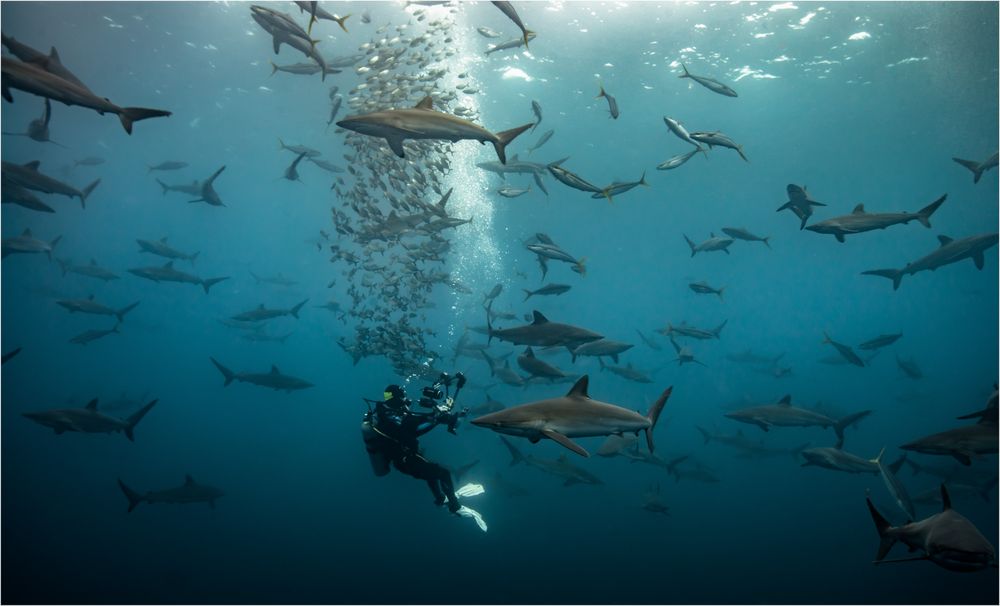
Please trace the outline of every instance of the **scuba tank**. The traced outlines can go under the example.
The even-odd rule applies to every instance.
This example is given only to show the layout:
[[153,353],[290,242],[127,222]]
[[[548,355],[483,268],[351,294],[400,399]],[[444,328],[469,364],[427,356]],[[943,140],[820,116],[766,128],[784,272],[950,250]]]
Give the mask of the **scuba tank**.
[[372,424],[372,419],[373,413],[369,412],[365,416],[361,426],[362,438],[371,463],[374,474],[378,477],[387,475],[390,471],[390,460],[380,447],[380,443],[383,439],[379,433],[377,433]]

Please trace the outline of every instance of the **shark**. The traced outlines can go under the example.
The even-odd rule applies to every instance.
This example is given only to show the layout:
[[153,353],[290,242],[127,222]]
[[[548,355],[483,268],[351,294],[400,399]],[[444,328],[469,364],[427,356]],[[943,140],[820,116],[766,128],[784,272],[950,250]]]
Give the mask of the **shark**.
[[261,303],[258,308],[241,313],[231,317],[231,319],[240,322],[257,322],[261,321],[289,315],[296,319],[300,318],[298,314],[301,309],[308,301],[308,298],[289,309],[268,309]]
[[207,295],[212,286],[230,278],[224,277],[206,279],[175,269],[172,260],[162,266],[144,267],[128,269],[127,271],[137,276],[157,282],[165,281],[170,282],[197,284],[202,286]]
[[37,412],[23,413],[23,416],[46,427],[52,428],[57,435],[67,432],[96,433],[104,433],[123,432],[128,439],[134,442],[134,430],[137,425],[152,408],[157,404],[158,400],[154,399],[124,420],[101,413],[98,409],[98,399],[94,398],[83,408],[55,409]]
[[273,389],[277,391],[283,390],[287,393],[294,391],[308,388],[314,385],[302,379],[289,375],[283,374],[276,365],[272,365],[270,371],[265,373],[241,372],[233,372],[213,358],[210,358],[213,363],[224,376],[224,386],[228,386],[235,380]]
[[7,238],[3,238],[0,244],[0,256],[4,258],[11,254],[27,254],[40,253],[44,252],[48,257],[50,262],[52,258],[52,253],[62,236],[58,236],[50,242],[46,242],[33,237],[31,230],[26,228],[19,236]]
[[553,460],[536,457],[530,454],[525,455],[508,440],[501,436],[501,440],[508,449],[512,458],[509,464],[512,466],[521,463],[534,467],[544,472],[564,479],[564,486],[569,486],[575,484],[584,484],[599,485],[603,483],[600,479],[589,472],[572,464],[564,454]]
[[117,310],[93,300],[95,296],[91,295],[87,299],[65,300],[60,300],[55,303],[74,313],[78,312],[99,315],[112,315],[118,317],[118,322],[122,322],[126,314],[137,306],[141,302],[138,301]]
[[131,134],[134,122],[151,118],[171,116],[171,111],[138,107],[121,107],[104,98],[97,95],[81,84],[61,77],[34,64],[2,57],[2,96],[7,102],[14,103],[10,89],[15,89],[60,102],[68,106],[75,105],[95,110],[100,114],[111,113],[117,115],[126,133]]
[[215,508],[215,501],[225,495],[223,491],[217,488],[207,485],[198,484],[191,475],[186,475],[184,483],[180,487],[151,491],[141,494],[129,487],[119,478],[117,483],[129,501],[128,512],[131,513],[140,503],[145,502],[149,504],[162,503],[172,503],[179,504],[205,502],[213,509]]
[[520,134],[532,126],[531,123],[495,134],[469,121],[433,109],[433,100],[431,96],[425,96],[414,108],[387,110],[345,118],[336,124],[342,128],[370,136],[384,138],[395,155],[401,158],[405,158],[402,142],[407,139],[429,139],[453,141],[468,140],[492,143],[500,162],[506,164],[506,146]]
[[791,405],[791,395],[785,395],[778,403],[745,408],[727,413],[723,416],[739,422],[756,425],[766,432],[772,427],[805,427],[816,426],[825,428],[832,427],[835,431],[839,440],[843,441],[843,431],[871,413],[871,410],[866,410],[846,416],[840,419],[834,419],[817,412],[797,407]]
[[652,432],[665,404],[672,393],[672,387],[668,387],[652,405],[646,415],[612,404],[592,399],[588,395],[589,375],[585,375],[576,382],[565,396],[537,401],[515,406],[479,417],[471,421],[475,425],[493,430],[500,433],[528,438],[533,444],[544,438],[548,438],[577,454],[586,457],[591,455],[571,438],[605,436],[630,432],[644,432],[650,453],[654,450]]
[[977,269],[982,270],[985,263],[984,252],[998,244],[998,233],[988,233],[968,237],[956,240],[944,235],[938,235],[939,248],[900,269],[881,269],[865,271],[861,275],[873,275],[890,279],[893,283],[893,290],[898,290],[902,279],[906,275],[913,275],[922,271],[933,271],[941,267],[967,259],[972,259]]
[[[973,572],[996,566],[997,561],[994,547],[967,518],[952,509],[950,497],[946,487],[942,483],[941,488],[942,511],[925,519],[895,527],[885,518],[868,497],[866,502],[880,539],[874,564],[927,560],[945,569],[960,572]],[[923,551],[922,555],[891,560],[884,559],[896,542],[902,542],[913,551]]]
[[39,171],[40,161],[36,160],[22,165],[3,161],[2,168],[4,179],[25,189],[45,193],[63,195],[69,197],[76,197],[80,199],[82,208],[85,208],[86,199],[99,184],[101,180],[97,179],[82,190],[76,188],[47,175]]
[[604,338],[603,336],[589,330],[571,325],[549,321],[541,312],[534,310],[532,323],[524,326],[502,329],[493,328],[488,313],[487,317],[488,339],[488,344],[495,338],[518,345],[545,346],[557,345],[570,346],[577,346]]
[[832,218],[809,225],[804,229],[818,233],[834,235],[837,241],[841,243],[845,242],[845,236],[880,229],[885,229],[896,224],[906,224],[914,220],[918,221],[927,228],[931,228],[930,218],[937,209],[943,204],[947,197],[945,194],[915,213],[904,212],[870,213],[865,210],[864,204],[858,204],[853,210],[851,214]]
[[992,405],[981,411],[957,418],[962,419],[978,417],[979,421],[975,424],[948,430],[923,437],[900,446],[901,449],[934,455],[951,456],[967,467],[971,465],[971,457],[980,454],[996,454],[998,450],[998,411],[995,400],[991,400]]
[[804,229],[809,218],[813,213],[813,206],[826,206],[826,204],[816,201],[812,199],[806,187],[793,184],[788,184],[786,189],[789,200],[775,211],[778,212],[788,209],[792,211],[800,220],[800,230]]

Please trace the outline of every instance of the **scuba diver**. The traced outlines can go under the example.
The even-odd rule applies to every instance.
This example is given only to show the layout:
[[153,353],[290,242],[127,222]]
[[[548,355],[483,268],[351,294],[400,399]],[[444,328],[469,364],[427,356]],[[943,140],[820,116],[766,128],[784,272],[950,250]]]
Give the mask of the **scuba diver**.
[[[434,384],[423,389],[419,405],[432,410],[426,413],[411,411],[411,403],[402,387],[394,384],[385,388],[382,401],[364,400],[370,406],[362,424],[362,436],[376,476],[384,476],[390,472],[390,463],[403,473],[426,481],[435,498],[435,505],[440,506],[447,503],[450,513],[457,514],[462,507],[456,495],[450,472],[444,467],[425,458],[419,450],[418,438],[440,425],[446,425],[449,432],[455,434],[459,419],[469,413],[467,408],[457,412],[452,411],[455,399],[465,382],[464,374],[457,372],[454,378],[443,372]],[[448,392],[453,381],[457,384],[453,397]]]

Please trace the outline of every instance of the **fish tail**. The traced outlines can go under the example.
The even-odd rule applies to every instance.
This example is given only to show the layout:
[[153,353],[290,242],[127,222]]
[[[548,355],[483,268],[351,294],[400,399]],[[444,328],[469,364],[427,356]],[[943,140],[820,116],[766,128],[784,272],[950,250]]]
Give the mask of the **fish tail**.
[[769,242],[770,238],[770,236],[769,236],[762,238],[762,240],[761,240],[765,245],[767,248],[771,249]]
[[512,458],[509,465],[513,466],[519,463],[526,462],[526,460],[522,453],[516,448],[512,442],[502,436],[500,438],[509,451]]
[[716,292],[716,293],[720,299],[720,301],[724,301],[724,298],[723,293],[726,287],[720,287]]
[[345,33],[349,33],[345,25],[346,20],[352,15],[348,14],[338,19],[339,18],[334,18],[335,21]]
[[128,134],[132,134],[132,126],[134,122],[151,118],[171,116],[172,112],[164,110],[152,109],[137,107],[124,107],[118,114],[123,127]]
[[519,135],[533,125],[529,123],[516,128],[501,132],[496,134],[497,140],[493,142],[497,155],[502,164],[506,165],[506,146],[514,140]]
[[61,241],[62,235],[58,236],[50,242],[49,249],[46,253],[50,262],[51,262],[52,258],[52,253],[57,245]]
[[645,180],[646,175],[646,171],[644,170],[640,179],[639,184],[645,186],[649,187],[649,183]]
[[72,262],[71,259],[65,259],[55,258],[56,261],[60,268],[62,276],[66,276],[68,272],[70,266]]
[[921,224],[928,228],[931,228],[930,218],[937,209],[943,204],[947,197],[946,193],[935,201],[918,211],[917,218]]
[[229,369],[224,366],[215,359],[210,357],[210,359],[220,372],[223,374],[225,382],[224,381],[224,386],[228,386],[235,378],[235,374]]
[[606,197],[609,202],[609,203],[613,204],[613,198],[611,192],[613,188],[611,187],[613,186],[609,186],[603,189],[602,189],[600,193]]
[[694,242],[688,238],[685,233],[684,237],[691,250],[691,257],[694,257],[696,254],[696,246]]
[[125,435],[130,441],[134,441],[134,436],[133,432],[136,426],[142,419],[157,403],[159,399],[154,399],[139,410],[126,419],[127,425],[124,430]]
[[225,280],[229,279],[229,277],[224,277],[214,278],[206,280],[202,280],[201,284],[207,295],[209,293],[209,289],[214,285]]
[[696,429],[703,435],[704,444],[708,444],[711,439],[711,434],[706,430],[700,426],[696,426]]
[[646,416],[650,423],[648,427],[644,429],[650,454],[654,452],[654,446],[652,432],[655,427],[663,409],[672,392],[673,386],[669,386],[651,406]]
[[128,511],[130,513],[141,503],[142,499],[141,495],[129,487],[119,478],[118,483],[123,493],[127,498],[129,502]]
[[270,75],[273,76],[278,70],[278,66],[273,62],[275,61],[271,60],[270,63],[272,67],[272,71]]
[[876,562],[883,560],[897,540],[891,533],[893,529],[891,525],[888,521],[878,510],[874,505],[868,496],[866,502],[880,539],[880,542],[876,556]]
[[160,180],[156,178],[156,182],[161,186],[163,195],[165,195],[169,190],[169,186]]
[[582,257],[573,265],[573,269],[582,276],[586,277],[586,261],[587,261],[586,257]]
[[952,160],[971,171],[974,177],[974,183],[978,183],[983,171],[979,162],[953,157]]
[[876,270],[870,270],[862,272],[862,275],[873,275],[887,278],[892,280],[894,290],[898,290],[904,273],[902,270],[892,269],[880,269]]
[[525,296],[524,301],[527,301],[534,293],[534,292],[527,289],[521,289],[525,292]]
[[140,301],[136,301],[136,302],[125,307],[120,310],[116,311],[115,314],[118,318],[118,322],[122,322],[124,320],[124,316],[138,305],[139,305]]
[[854,425],[873,412],[870,410],[865,410],[847,416],[835,422],[834,429],[841,444],[845,438],[843,433],[846,428]]
[[691,76],[686,68],[686,65],[682,63],[681,65],[684,73],[678,77],[681,78],[688,78]]
[[293,307],[290,311],[290,313],[293,317],[297,319],[299,318],[298,313],[303,306],[308,302],[308,298]]
[[744,155],[743,146],[741,145],[736,145],[736,150],[740,156],[744,161],[749,162],[749,161],[745,154]]
[[537,34],[533,31],[525,29],[523,32],[523,39],[526,49],[528,49],[529,39]]

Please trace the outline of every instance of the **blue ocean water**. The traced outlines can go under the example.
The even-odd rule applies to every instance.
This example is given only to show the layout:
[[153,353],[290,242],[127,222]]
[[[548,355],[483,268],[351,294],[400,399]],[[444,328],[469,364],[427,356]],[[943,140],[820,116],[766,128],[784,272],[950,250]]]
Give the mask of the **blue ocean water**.
[[[344,31],[324,20],[311,30],[324,57],[363,54],[362,62],[325,78],[271,72],[271,65],[306,61],[286,45],[274,56],[270,36],[251,19],[249,3],[3,3],[3,33],[44,52],[55,45],[63,64],[95,91],[121,105],[162,108],[172,116],[137,122],[130,137],[112,115],[52,102],[51,145],[5,135],[2,160],[20,165],[38,159],[41,171],[79,187],[101,178],[83,210],[75,199],[38,194],[57,211],[47,215],[4,204],[3,238],[30,231],[46,242],[62,235],[53,256],[85,265],[94,260],[122,277],[107,283],[61,270],[43,254],[9,256],[2,265],[2,351],[24,348],[2,368],[3,600],[43,603],[997,603],[997,569],[963,575],[924,562],[872,565],[879,538],[865,505],[866,491],[895,524],[907,521],[878,477],[804,467],[796,456],[750,457],[702,437],[697,428],[759,440],[771,449],[834,445],[833,431],[814,427],[761,429],[723,417],[733,409],[780,398],[839,417],[868,408],[874,412],[846,434],[847,451],[896,461],[903,443],[966,423],[953,417],[983,408],[998,375],[997,249],[987,250],[983,271],[967,261],[904,278],[900,288],[861,271],[904,266],[938,247],[938,238],[997,232],[997,170],[987,171],[978,183],[952,156],[980,161],[997,151],[998,12],[997,3],[515,3],[524,24],[538,34],[529,47],[484,54],[490,45],[520,37],[516,26],[491,4],[320,3],[332,13],[351,14]],[[589,374],[592,397],[643,411],[667,385],[674,390],[654,435],[659,455],[716,476],[708,483],[620,457],[583,459],[548,440],[512,439],[523,452],[552,460],[564,454],[604,483],[576,486],[511,461],[497,435],[463,422],[454,436],[439,428],[421,440],[429,458],[455,467],[479,459],[465,480],[483,483],[487,493],[467,500],[489,523],[488,533],[435,507],[424,483],[398,473],[374,477],[358,431],[367,398],[377,398],[388,383],[404,383],[413,397],[430,379],[403,375],[381,354],[355,361],[337,342],[357,346],[378,322],[357,312],[397,306],[385,281],[401,273],[398,246],[383,255],[334,229],[331,207],[359,220],[344,192],[361,183],[364,203],[391,210],[366,176],[410,161],[454,189],[447,211],[472,222],[444,232],[451,243],[443,264],[422,264],[427,272],[450,272],[471,294],[437,283],[410,324],[427,329],[419,355],[434,369],[469,376],[457,406],[476,406],[489,396],[509,406],[564,394],[570,384],[503,385],[482,360],[452,356],[464,328],[486,324],[482,294],[502,283],[494,308],[516,314],[495,327],[519,326],[532,310],[634,345],[619,361],[652,374],[652,384],[635,384],[561,350],[537,354],[571,374]],[[550,196],[540,194],[529,175],[511,175],[506,183],[533,191],[512,200],[495,194],[502,180],[474,165],[497,160],[492,146],[455,142],[446,168],[425,166],[409,142],[406,161],[372,139],[378,164],[361,166],[343,131],[328,126],[331,85],[344,97],[340,120],[375,87],[410,87],[402,107],[457,86],[461,72],[476,91],[444,105],[477,109],[477,122],[494,133],[533,121],[532,99],[542,106],[543,122],[511,143],[507,155],[544,163],[569,156],[564,167],[599,185],[645,177],[647,183],[607,202],[544,177]],[[783,205],[788,183],[806,186],[820,206],[809,223],[844,214],[863,202],[868,212],[915,211],[947,193],[928,230],[917,223],[836,239],[802,229]],[[120,417],[158,397],[134,435],[53,434],[21,413],[82,406],[94,397]],[[138,251],[135,239],[162,239],[199,258],[175,264],[204,278],[229,276],[207,294],[197,285],[147,282],[126,270],[167,261]],[[141,491],[179,486],[187,474],[226,493],[214,506],[143,504],[129,514],[117,478]],[[742,145],[749,162],[719,146],[668,172],[655,166],[692,148],[666,130],[662,116],[680,119],[690,131],[722,131]],[[85,330],[112,328],[114,318],[68,313],[55,301],[89,297],[117,308],[141,300],[114,334],[83,346],[67,342]],[[273,319],[265,333],[285,342],[256,342],[219,321],[255,307],[288,308],[307,298],[299,318]],[[359,72],[375,47],[423,54],[386,75],[448,71],[412,87]],[[210,357],[237,371],[266,372],[272,365],[315,386],[289,394],[239,382],[226,387]],[[882,333],[904,333],[863,368],[822,362],[838,352],[822,342],[824,333],[853,347]],[[655,330],[685,322],[707,328],[727,322],[718,339],[683,341],[703,364],[676,364],[670,342]],[[524,242],[540,231],[587,265],[583,276],[552,260],[545,281]],[[986,496],[954,494],[954,506],[997,544],[996,486]],[[334,175],[303,162],[300,183],[280,179],[294,155],[279,149],[277,139],[318,149],[324,160],[357,170]],[[215,186],[226,206],[188,204],[184,194],[163,194],[154,177],[175,185],[203,179],[225,164]],[[42,113],[42,99],[14,89],[1,117],[4,132],[21,132]],[[684,235],[699,243],[726,226],[745,227],[770,243],[735,241],[728,252],[690,254]],[[726,358],[747,351],[782,356],[788,376]],[[940,480],[905,467],[898,474],[912,496],[936,488]],[[733,99],[681,78],[682,64],[739,92]],[[572,285],[568,294],[523,300],[522,291],[553,282]],[[368,270],[331,257],[331,245],[378,263]],[[645,494],[657,485],[669,517],[642,509]],[[265,3],[304,26],[309,18],[291,3]],[[895,358],[914,359],[925,376],[913,381],[900,371]],[[169,159],[190,164],[177,172],[150,173],[146,167]],[[996,477],[996,455],[977,457],[972,469]],[[725,286],[725,298],[691,292],[689,283]],[[524,349],[492,339],[491,356],[513,351],[511,364]],[[621,116],[611,120],[599,84],[617,99]],[[922,465],[950,466],[953,459],[910,453]],[[291,287],[257,282],[251,273],[294,279]],[[495,481],[496,472],[526,494],[508,497]],[[410,182],[408,191],[433,204],[440,195]],[[549,128],[555,136],[529,157],[526,150]],[[938,511],[939,504],[917,504],[920,519]],[[603,438],[577,440],[593,454]],[[656,351],[639,340],[637,328],[662,348]],[[316,307],[337,301],[345,315]],[[72,166],[90,156],[104,163]],[[487,40],[478,26],[502,34]]]

